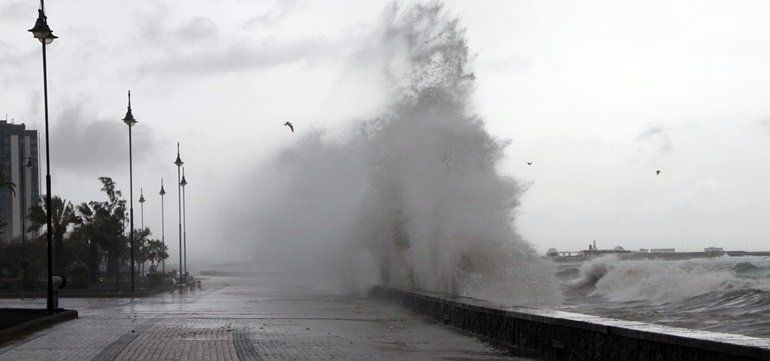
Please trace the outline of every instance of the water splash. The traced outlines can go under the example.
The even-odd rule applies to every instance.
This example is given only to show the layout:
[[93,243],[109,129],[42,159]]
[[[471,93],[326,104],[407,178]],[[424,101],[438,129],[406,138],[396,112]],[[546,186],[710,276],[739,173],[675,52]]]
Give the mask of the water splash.
[[500,175],[496,170],[506,144],[493,138],[484,128],[483,120],[469,111],[467,103],[474,79],[468,68],[468,48],[463,27],[439,3],[402,8],[394,6],[384,14],[375,51],[383,57],[382,71],[390,82],[393,101],[385,114],[374,119],[357,122],[350,133],[342,137],[332,137],[322,130],[311,131],[261,169],[258,181],[264,197],[255,201],[259,208],[250,223],[255,226],[248,236],[259,239],[259,253],[281,264],[291,263],[305,266],[304,277],[312,277],[325,286],[359,290],[378,283],[474,296],[506,304],[551,304],[560,300],[552,266],[538,256],[513,228],[514,212],[522,189],[514,179]]

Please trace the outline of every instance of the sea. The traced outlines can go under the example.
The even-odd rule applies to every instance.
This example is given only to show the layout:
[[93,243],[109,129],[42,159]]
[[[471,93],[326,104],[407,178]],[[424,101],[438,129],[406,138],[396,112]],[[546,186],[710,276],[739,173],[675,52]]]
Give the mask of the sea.
[[770,337],[770,257],[724,257],[683,260],[622,260],[614,256],[607,256],[583,262],[559,263],[557,276],[566,299],[560,309],[568,311],[627,320],[639,321],[693,329],[739,334],[766,338]]

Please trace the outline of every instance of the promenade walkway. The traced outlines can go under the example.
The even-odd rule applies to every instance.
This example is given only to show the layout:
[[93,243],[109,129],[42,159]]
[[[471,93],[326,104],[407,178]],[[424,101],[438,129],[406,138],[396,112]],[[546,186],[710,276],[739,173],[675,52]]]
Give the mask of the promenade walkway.
[[[318,360],[527,360],[511,356],[479,340],[395,306],[370,299],[332,295],[307,285],[270,282],[268,277],[242,278],[211,277],[204,284],[204,289],[180,294],[166,294],[140,299],[61,299],[62,307],[78,309],[81,318],[33,334],[0,349],[0,360]],[[29,306],[31,301],[0,300],[0,307]],[[35,304],[43,308],[45,300],[36,300]]]

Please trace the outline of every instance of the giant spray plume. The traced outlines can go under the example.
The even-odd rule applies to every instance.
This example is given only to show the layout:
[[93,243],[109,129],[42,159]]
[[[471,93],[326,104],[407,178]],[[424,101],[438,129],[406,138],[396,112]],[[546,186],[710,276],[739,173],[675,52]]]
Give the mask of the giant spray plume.
[[377,283],[473,296],[508,304],[549,304],[558,299],[552,270],[515,231],[513,224],[521,188],[516,181],[497,172],[496,165],[502,160],[505,143],[492,138],[484,128],[483,121],[467,108],[474,77],[467,69],[469,54],[463,27],[438,4],[403,9],[395,6],[384,17],[384,24],[378,32],[379,44],[375,51],[388,80],[393,101],[384,114],[376,119],[357,121],[346,136],[331,136],[324,130],[311,131],[259,170],[249,183],[260,188],[260,197],[249,201],[248,223],[254,226],[236,237],[257,239],[259,261],[304,267],[303,275],[325,285],[358,290]]

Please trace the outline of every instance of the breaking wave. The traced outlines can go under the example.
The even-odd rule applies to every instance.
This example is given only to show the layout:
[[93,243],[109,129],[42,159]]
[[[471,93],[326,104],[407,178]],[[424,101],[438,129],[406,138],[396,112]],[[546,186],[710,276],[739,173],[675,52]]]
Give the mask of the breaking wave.
[[301,265],[307,269],[303,277],[318,277],[318,282],[345,290],[361,290],[375,284],[385,284],[478,297],[505,304],[555,304],[560,298],[552,266],[540,258],[512,227],[522,188],[514,179],[501,175],[496,168],[502,158],[506,142],[495,139],[485,130],[483,120],[468,108],[474,77],[468,68],[469,55],[464,29],[439,3],[404,8],[394,7],[387,10],[369,53],[377,54],[389,83],[384,89],[392,99],[387,111],[374,119],[358,121],[343,135],[333,137],[321,129],[307,132],[291,147],[263,166],[250,179],[250,184],[260,184],[261,195],[248,200],[250,232],[241,236],[257,240],[259,254],[276,263]]
[[741,277],[735,272],[749,272],[757,269],[742,262],[731,268],[712,268],[698,264],[684,265],[673,262],[649,261],[620,261],[615,257],[601,257],[581,265],[580,278],[572,283],[571,292],[583,292],[588,296],[596,296],[612,302],[628,302],[641,301],[656,305],[680,302],[704,295],[732,295],[740,291],[755,291],[763,292],[768,288],[764,281]]

